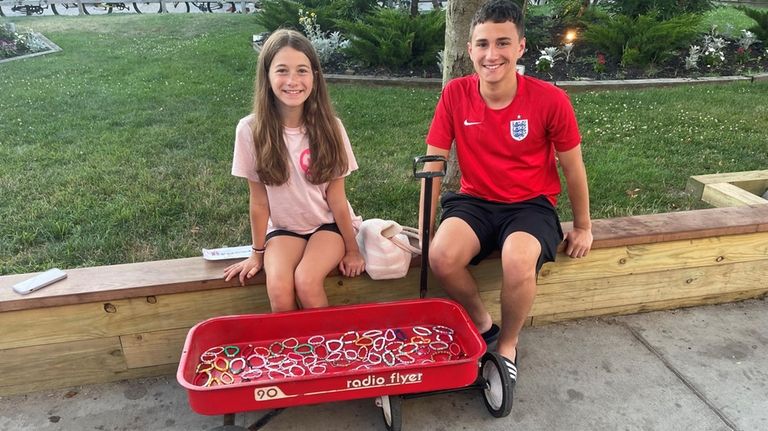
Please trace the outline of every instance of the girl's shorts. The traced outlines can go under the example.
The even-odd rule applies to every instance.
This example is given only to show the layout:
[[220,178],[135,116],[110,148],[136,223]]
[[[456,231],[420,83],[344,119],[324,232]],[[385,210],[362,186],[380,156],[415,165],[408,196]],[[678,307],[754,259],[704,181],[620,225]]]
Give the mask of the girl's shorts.
[[307,240],[315,233],[321,231],[329,231],[338,233],[340,235],[340,231],[336,223],[331,223],[327,224],[323,224],[317,229],[313,232],[308,234],[300,234],[286,230],[277,230],[273,231],[266,235],[266,241],[276,236],[290,236],[300,238]]

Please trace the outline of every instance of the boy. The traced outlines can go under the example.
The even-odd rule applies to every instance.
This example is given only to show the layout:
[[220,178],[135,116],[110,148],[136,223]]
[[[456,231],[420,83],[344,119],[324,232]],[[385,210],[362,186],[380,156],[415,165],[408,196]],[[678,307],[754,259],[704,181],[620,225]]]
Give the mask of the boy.
[[[491,0],[479,9],[472,21],[468,49],[476,74],[452,80],[446,86],[437,105],[427,138],[427,154],[447,156],[454,140],[462,176],[460,193],[446,193],[442,200],[442,220],[429,249],[430,267],[450,297],[463,305],[488,345],[496,344],[497,352],[504,357],[514,389],[517,373],[517,349],[519,334],[532,306],[536,291],[536,277],[543,264],[554,260],[558,245],[564,239],[568,242],[564,252],[574,259],[586,256],[592,245],[587,179],[580,148],[580,135],[571,103],[563,91],[545,82],[516,74],[516,63],[525,51],[524,24],[521,9],[512,0]],[[494,324],[479,295],[477,285],[467,268],[467,264],[476,264],[496,249],[500,249],[503,274],[501,293],[501,328]],[[563,237],[555,207],[560,190],[556,156],[564,173],[574,217],[574,229]],[[439,183],[431,199],[435,204],[439,193]]]

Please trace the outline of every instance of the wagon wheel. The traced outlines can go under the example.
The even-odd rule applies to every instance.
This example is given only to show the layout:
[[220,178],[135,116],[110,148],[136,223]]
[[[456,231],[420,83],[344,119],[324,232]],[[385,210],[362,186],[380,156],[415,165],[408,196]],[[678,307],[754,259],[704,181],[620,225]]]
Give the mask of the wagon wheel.
[[381,396],[381,407],[384,420],[387,431],[401,431],[402,427],[402,397],[398,395],[393,396]]
[[497,352],[487,352],[483,357],[481,363],[481,375],[485,383],[482,388],[484,402],[487,408],[492,415],[497,418],[506,417],[510,413],[513,402],[512,394],[510,390],[511,380],[503,363],[502,357]]

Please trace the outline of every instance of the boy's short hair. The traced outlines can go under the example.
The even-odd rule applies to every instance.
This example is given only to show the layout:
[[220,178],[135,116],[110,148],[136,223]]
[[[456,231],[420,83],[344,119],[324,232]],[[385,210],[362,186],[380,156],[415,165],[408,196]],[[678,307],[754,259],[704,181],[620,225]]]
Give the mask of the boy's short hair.
[[517,28],[519,37],[523,39],[525,32],[524,17],[523,12],[519,5],[514,0],[490,0],[482,5],[475,14],[470,25],[470,41],[476,25],[490,21],[490,22],[497,23],[511,22],[515,24]]

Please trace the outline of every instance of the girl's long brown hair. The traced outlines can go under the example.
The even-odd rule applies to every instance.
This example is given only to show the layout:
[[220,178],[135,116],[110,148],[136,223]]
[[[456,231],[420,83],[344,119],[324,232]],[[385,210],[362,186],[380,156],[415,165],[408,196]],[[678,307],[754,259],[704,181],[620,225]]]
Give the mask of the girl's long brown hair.
[[259,56],[256,73],[253,112],[255,120],[252,126],[256,158],[256,171],[260,181],[267,185],[281,185],[288,181],[290,174],[288,167],[288,153],[283,136],[283,125],[277,105],[277,100],[269,81],[269,69],[276,54],[283,48],[288,46],[305,54],[310,62],[314,79],[312,91],[303,106],[304,127],[308,136],[311,161],[307,175],[307,180],[314,184],[322,184],[343,175],[349,167],[342,135],[336,115],[330,100],[318,57],[309,40],[299,32],[292,30],[280,29],[273,32],[264,44]]

